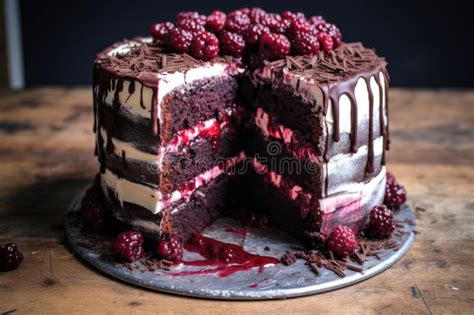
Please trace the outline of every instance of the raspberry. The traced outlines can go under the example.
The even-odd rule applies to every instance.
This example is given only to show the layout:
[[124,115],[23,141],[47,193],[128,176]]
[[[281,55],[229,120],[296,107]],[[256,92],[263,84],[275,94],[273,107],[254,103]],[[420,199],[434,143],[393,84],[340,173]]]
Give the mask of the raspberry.
[[105,206],[102,202],[102,196],[96,183],[87,190],[84,198],[81,203],[81,207],[79,212],[79,216],[83,225],[83,227],[86,231],[95,232],[102,230],[105,224],[107,211]]
[[165,23],[161,23],[153,24],[151,27],[150,32],[154,39],[162,40],[166,39],[167,35],[168,35],[170,30],[174,28],[174,24],[170,22],[163,22]]
[[296,32],[304,32],[308,33],[312,31],[312,28],[310,24],[304,20],[302,19],[294,19],[296,20],[292,20],[289,30],[290,34],[292,34]]
[[386,188],[385,193],[384,204],[391,209],[396,209],[406,202],[407,197],[407,193],[404,187],[398,183],[396,181],[395,177],[391,173],[387,173],[387,177]]
[[306,18],[304,14],[300,12],[298,12],[284,11],[281,15],[282,18],[288,20],[292,21],[298,19],[306,20]]
[[273,13],[269,13],[267,14],[261,18],[261,24],[268,27],[269,28],[271,32],[275,33],[282,34],[286,33],[287,29],[288,29],[291,22],[292,21],[282,19],[280,15]]
[[244,36],[246,43],[250,45],[256,45],[259,41],[260,37],[265,33],[269,33],[270,31],[268,27],[258,24],[252,24],[245,33]]
[[225,22],[225,28],[227,31],[239,34],[243,34],[250,24],[250,20],[249,16],[245,14],[238,10],[232,12],[227,15],[227,18]]
[[175,22],[177,25],[184,19],[192,19],[202,25],[205,25],[207,19],[206,16],[202,15],[197,12],[191,11],[187,12],[181,12],[177,14],[175,18]]
[[189,32],[194,35],[200,34],[201,33],[205,31],[205,29],[203,25],[199,23],[199,21],[195,19],[187,18],[185,18],[180,20],[180,21],[176,23],[176,26],[181,28]]
[[237,10],[233,11],[236,12],[240,12],[242,14],[249,15],[250,11],[250,9],[246,7],[242,7],[244,8],[241,8]]
[[316,37],[313,33],[302,32],[298,31],[293,33],[292,44],[293,49],[295,54],[300,55],[306,55],[317,54],[319,51],[319,43]]
[[291,44],[286,36],[280,34],[268,33],[264,33],[261,37],[259,43],[259,54],[264,58],[271,60],[279,59],[284,57],[289,54],[291,48]]
[[96,203],[95,205],[91,205],[87,206],[81,208],[80,213],[80,218],[84,228],[87,231],[93,232],[97,232],[103,229],[105,225],[106,215],[106,211],[104,206]]
[[22,254],[17,248],[16,244],[12,243],[11,243],[4,245],[5,246],[0,245],[0,271],[10,271],[18,268],[21,263],[22,263],[23,259],[24,258]]
[[221,34],[220,40],[221,44],[221,47],[224,53],[232,56],[237,57],[241,56],[244,52],[245,48],[245,44],[246,44],[242,36],[238,34],[229,32],[224,30]]
[[323,51],[327,53],[334,49],[334,45],[333,40],[331,36],[329,34],[320,32],[322,33],[320,33],[317,34],[317,39]]
[[308,22],[312,25],[317,26],[317,25],[326,23],[325,19],[321,16],[314,16],[309,19],[308,18]]
[[157,253],[161,258],[170,260],[174,262],[177,262],[181,260],[183,255],[183,248],[182,243],[178,240],[174,238],[169,238],[171,239],[164,239],[158,242],[157,249]]
[[144,253],[143,246],[144,241],[141,233],[132,231],[128,231],[122,233],[118,235],[113,245],[113,249],[116,255],[120,258],[125,261],[132,262],[138,259],[143,257]]
[[395,178],[393,174],[391,172],[387,172],[386,175],[386,180],[387,184],[393,184],[395,182]]
[[342,258],[349,256],[356,248],[358,243],[352,230],[345,226],[338,225],[331,233],[327,242],[328,249],[338,256]]
[[393,220],[393,216],[392,211],[382,204],[381,206],[375,206],[371,211],[367,228],[367,230],[371,236],[378,238],[384,238],[388,237],[392,233],[394,229]]
[[321,32],[329,34],[332,38],[334,44],[334,48],[336,48],[341,44],[342,40],[342,35],[340,31],[334,24],[326,23],[323,23],[316,25],[316,31]]
[[170,48],[173,52],[179,53],[183,53],[188,52],[193,38],[193,34],[181,28],[176,27],[169,32],[168,40]]
[[208,32],[204,32],[194,37],[191,45],[191,49],[193,56],[199,59],[204,60],[209,60],[213,59],[218,55],[219,51],[219,41],[216,36],[212,33]]
[[263,9],[256,7],[249,10],[249,17],[252,23],[260,23],[262,17],[266,15],[266,13]]
[[226,15],[224,12],[215,10],[207,18],[206,24],[205,25],[206,29],[215,33],[220,33],[224,28],[224,27],[226,20]]

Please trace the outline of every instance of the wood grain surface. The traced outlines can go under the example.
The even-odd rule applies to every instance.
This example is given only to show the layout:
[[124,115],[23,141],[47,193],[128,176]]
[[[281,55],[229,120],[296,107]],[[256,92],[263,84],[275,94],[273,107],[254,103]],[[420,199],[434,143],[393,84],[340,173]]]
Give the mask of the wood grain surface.
[[57,87],[16,92],[0,91],[0,244],[15,241],[26,256],[19,270],[0,274],[0,313],[11,311],[20,314],[43,313],[107,313],[206,314],[251,313],[286,314],[351,313],[410,313],[457,314],[474,313],[474,91],[452,90],[410,90],[392,89],[391,94],[391,123],[392,147],[388,155],[388,167],[407,188],[411,204],[426,209],[417,220],[419,234],[412,250],[398,263],[380,275],[350,287],[314,296],[294,299],[256,302],[238,302],[203,300],[157,293],[132,286],[110,278],[81,263],[64,245],[63,214],[70,201],[92,179],[97,167],[93,152],[91,91],[86,88],[62,89]]

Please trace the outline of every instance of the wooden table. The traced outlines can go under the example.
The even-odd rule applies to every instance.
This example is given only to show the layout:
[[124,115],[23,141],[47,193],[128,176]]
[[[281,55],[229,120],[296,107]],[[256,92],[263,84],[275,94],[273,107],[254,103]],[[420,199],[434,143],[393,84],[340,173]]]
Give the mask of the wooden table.
[[412,204],[427,209],[420,216],[417,229],[420,233],[413,248],[400,262],[384,273],[357,285],[316,296],[284,300],[256,302],[237,302],[202,300],[157,293],[122,283],[104,275],[83,264],[64,247],[63,213],[73,196],[90,182],[97,168],[93,148],[91,92],[88,88],[62,89],[30,89],[22,92],[0,91],[0,243],[15,241],[26,256],[19,270],[0,274],[0,313],[13,310],[23,314],[38,313],[152,312],[157,313],[277,313],[281,314],[312,313],[470,313],[474,310],[474,91],[448,90],[410,90],[392,89],[391,94],[391,129],[393,145],[388,157],[388,166],[406,187]]

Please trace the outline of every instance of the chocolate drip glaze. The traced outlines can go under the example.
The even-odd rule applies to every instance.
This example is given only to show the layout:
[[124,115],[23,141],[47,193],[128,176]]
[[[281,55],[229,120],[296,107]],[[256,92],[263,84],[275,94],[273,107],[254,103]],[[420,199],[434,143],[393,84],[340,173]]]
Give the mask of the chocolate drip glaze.
[[[93,75],[92,79],[93,89],[93,112],[94,116],[93,127],[93,132],[95,133],[97,130],[97,103],[96,94],[95,90],[98,84],[98,71],[96,65],[97,64],[94,64],[93,69]],[[97,151],[97,150],[98,149],[94,150]],[[97,153],[94,154],[97,155]]]
[[332,110],[334,121],[333,139],[336,143],[337,142],[340,140],[340,131],[339,112],[339,104],[338,100],[331,98]]
[[[338,142],[340,138],[340,120],[339,103],[340,97],[344,94],[348,96],[351,104],[351,133],[350,137],[351,139],[350,152],[354,153],[357,151],[358,129],[358,113],[356,100],[354,92],[359,77],[352,77],[345,81],[337,82],[327,85],[321,85],[321,90],[322,90],[325,103],[324,112],[326,115],[329,101],[331,101],[332,111],[334,120],[333,133],[333,138],[334,142]],[[330,140],[327,136],[326,145],[326,156],[328,153]]]
[[122,163],[126,169],[128,166],[128,164],[126,160],[126,154],[124,150],[123,149],[121,154],[122,162]]
[[156,136],[158,133],[158,107],[157,98],[158,88],[156,87],[157,88],[153,88],[151,104],[152,104],[151,116],[152,126],[152,131],[154,136]]
[[[374,108],[374,99],[372,90],[370,84],[370,78],[364,78],[365,82],[366,82],[368,94],[369,102],[369,121],[368,144],[368,152],[367,161],[366,172],[371,173],[373,173],[374,169],[374,141],[373,136],[374,130],[373,132]],[[377,77],[378,73],[374,75]]]
[[126,103],[134,92],[135,90],[135,81],[133,80],[129,82],[128,90],[129,96],[127,97],[126,101]]
[[144,86],[142,83],[140,90],[140,107],[143,109],[147,108],[144,106],[143,97],[143,92]]
[[387,143],[387,134],[385,124],[384,114],[383,107],[383,97],[384,99],[383,88],[380,79],[380,73],[374,76],[374,77],[379,89],[379,125],[380,133],[383,137],[383,142],[382,161],[382,165],[385,165],[385,154]]
[[93,98],[97,113],[96,131],[97,139],[97,152],[98,158],[100,165],[100,172],[103,173],[105,172],[105,159],[104,144],[104,140],[100,131],[104,120],[104,116],[103,105],[110,89],[111,85],[111,77],[106,75],[102,72],[97,64],[96,65],[94,71],[94,86],[97,87],[97,93]]

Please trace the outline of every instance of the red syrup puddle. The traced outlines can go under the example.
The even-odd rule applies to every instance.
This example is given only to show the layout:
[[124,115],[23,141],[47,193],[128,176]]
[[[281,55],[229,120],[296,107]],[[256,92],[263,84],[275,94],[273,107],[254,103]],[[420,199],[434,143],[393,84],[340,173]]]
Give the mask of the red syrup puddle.
[[183,265],[194,266],[206,266],[215,267],[202,270],[190,271],[184,271],[171,273],[170,275],[175,276],[200,275],[215,274],[221,278],[229,276],[240,271],[246,271],[254,268],[258,268],[258,273],[262,272],[265,266],[278,264],[279,260],[273,257],[255,255],[244,250],[242,246],[222,242],[196,233],[185,245],[185,249],[191,252],[198,253],[206,259],[191,261],[182,261]]

